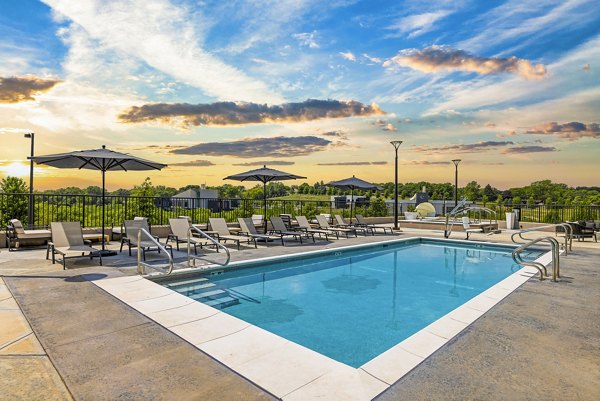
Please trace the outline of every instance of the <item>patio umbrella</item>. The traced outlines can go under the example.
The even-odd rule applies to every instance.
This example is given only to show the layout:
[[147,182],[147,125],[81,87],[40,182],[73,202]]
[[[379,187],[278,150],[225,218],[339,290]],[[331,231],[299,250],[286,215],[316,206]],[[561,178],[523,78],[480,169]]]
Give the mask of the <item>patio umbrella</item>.
[[102,251],[106,255],[104,234],[105,224],[105,175],[106,171],[153,170],[159,170],[167,166],[164,164],[156,163],[127,154],[113,151],[108,149],[103,145],[101,149],[77,151],[67,153],[30,157],[28,158],[38,164],[43,164],[58,168],[70,168],[99,170],[102,174]]
[[296,175],[269,168],[264,165],[263,168],[253,170],[242,173],[231,175],[224,178],[225,181],[227,179],[241,181],[258,181],[263,183],[264,205],[264,232],[267,233],[267,198],[266,185],[268,182],[275,181],[302,179],[306,177]]
[[345,190],[351,190],[351,201],[350,218],[350,222],[352,222],[352,213],[354,200],[353,195],[354,188],[355,189],[371,190],[372,189],[381,190],[381,188],[373,184],[355,177],[354,175],[350,178],[337,181],[333,181],[325,185]]

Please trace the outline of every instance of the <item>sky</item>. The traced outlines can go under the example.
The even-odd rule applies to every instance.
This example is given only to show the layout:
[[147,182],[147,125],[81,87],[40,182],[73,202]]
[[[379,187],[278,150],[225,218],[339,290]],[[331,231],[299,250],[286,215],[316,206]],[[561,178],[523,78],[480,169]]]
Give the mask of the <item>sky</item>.
[[[161,171],[108,173],[107,188],[130,188],[149,176],[154,184],[180,187],[189,184],[222,185],[223,177],[265,165],[308,178],[293,183],[339,180],[353,175],[372,182],[393,182],[395,153],[391,140],[403,141],[398,150],[399,182],[453,182],[455,170],[451,160],[459,158],[459,186],[473,180],[505,189],[547,179],[573,186],[600,185],[600,3],[596,0],[415,1],[291,0],[119,0],[0,0],[0,178],[10,175],[27,179],[30,142],[23,133],[35,132],[35,155],[41,155],[106,147],[169,165]],[[35,166],[35,188],[99,185],[100,173]]]

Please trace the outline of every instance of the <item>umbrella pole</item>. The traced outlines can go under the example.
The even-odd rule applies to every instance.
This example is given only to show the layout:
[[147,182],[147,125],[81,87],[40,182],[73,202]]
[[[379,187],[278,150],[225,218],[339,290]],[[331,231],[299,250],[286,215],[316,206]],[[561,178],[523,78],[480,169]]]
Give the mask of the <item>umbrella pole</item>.
[[352,222],[352,218],[353,204],[354,201],[353,194],[354,187],[352,187],[351,190],[351,204],[350,215],[349,219],[351,225]]
[[105,171],[106,170],[102,169],[102,228],[101,235],[102,241],[102,251],[105,251],[105,235],[104,237],[105,231]]
[[268,233],[267,232],[267,200],[266,185],[266,181],[264,181],[263,184],[264,205],[264,234]]

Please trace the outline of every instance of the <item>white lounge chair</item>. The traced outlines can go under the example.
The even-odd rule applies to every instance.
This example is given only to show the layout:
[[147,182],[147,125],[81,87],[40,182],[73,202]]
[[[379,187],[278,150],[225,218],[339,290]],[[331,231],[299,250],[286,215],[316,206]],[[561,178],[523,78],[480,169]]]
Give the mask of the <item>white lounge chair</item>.
[[79,222],[51,222],[52,241],[48,244],[52,254],[52,264],[56,263],[56,255],[61,255],[62,259],[63,269],[66,269],[66,259],[86,256],[86,252],[92,260],[93,256],[98,256],[100,265],[102,265],[102,256],[100,250],[90,246],[84,241],[82,229]]
[[357,221],[356,226],[360,226],[372,228],[373,232],[378,229],[382,229],[384,234],[386,234],[388,229],[390,232],[390,234],[393,234],[393,230],[392,227],[380,226],[375,225],[366,223],[363,216],[359,214],[356,214],[355,217]]
[[473,229],[470,226],[470,221],[469,217],[465,216],[463,217],[462,218],[462,222],[464,231],[466,234],[466,239],[468,240],[470,235],[474,233],[483,233],[483,228]]
[[311,226],[308,220],[305,216],[296,216],[296,220],[298,223],[297,229],[300,231],[304,231],[319,235],[320,238],[324,234],[327,241],[329,235],[335,235],[338,240],[339,238],[339,231],[332,231],[320,229],[316,229]]
[[21,245],[21,241],[35,240],[46,241],[46,243],[51,240],[51,230],[25,230],[20,220],[16,219],[11,219],[7,228],[7,233],[6,240],[9,251],[15,250],[17,248]]
[[283,235],[276,235],[262,234],[258,233],[254,224],[253,223],[251,218],[237,218],[241,229],[240,234],[245,235],[252,238],[256,241],[257,240],[264,240],[266,247],[269,240],[281,240],[282,245],[285,245],[283,238]]
[[197,256],[197,247],[203,248],[206,245],[211,246],[215,245],[213,243],[205,239],[203,239],[192,236],[188,238],[188,230],[190,229],[191,221],[187,218],[171,218],[169,221],[171,232],[172,233],[167,235],[166,244],[167,244],[171,241],[175,242],[177,250],[180,251],[179,244],[183,243],[187,244],[189,240],[190,245],[194,247],[194,252]]
[[313,242],[315,242],[314,238],[314,234],[302,231],[292,231],[288,230],[282,218],[280,217],[271,217],[270,220],[273,228],[271,232],[288,237],[291,237],[299,240],[302,245],[302,237],[311,238],[312,236]]
[[224,218],[209,218],[209,223],[211,230],[216,232],[218,237],[219,242],[225,242],[229,240],[234,241],[237,245],[238,251],[240,248],[240,244],[243,239],[249,244],[252,240],[256,249],[257,247],[256,240],[249,237],[240,236],[231,234]]
[[[122,252],[124,244],[128,244],[129,256],[132,256],[131,249],[138,246],[138,235],[141,229],[145,230],[148,234],[141,232],[141,241],[139,245],[143,255],[143,260],[146,261],[146,252],[157,251],[159,254],[161,251],[160,247],[156,245],[156,243],[147,238],[149,233],[151,235],[147,219],[139,219],[137,220],[127,220],[123,223],[125,236],[122,237],[121,241],[120,252]],[[164,243],[166,244],[160,244],[170,251],[173,258],[172,245]],[[155,236],[151,236],[158,242],[160,237]]]
[[322,215],[317,215],[315,216],[319,225],[321,229],[323,229],[331,231],[336,231],[340,233],[344,233],[345,234],[347,238],[349,238],[349,234],[354,234],[357,238],[357,234],[356,230],[347,228],[334,227],[330,226],[330,225],[326,216]]
[[361,231],[366,237],[368,232],[369,232],[373,235],[374,235],[374,231],[368,227],[351,224],[346,222],[344,218],[340,215],[334,215],[337,225],[336,223],[335,227],[342,228],[352,229],[356,231],[356,232]]

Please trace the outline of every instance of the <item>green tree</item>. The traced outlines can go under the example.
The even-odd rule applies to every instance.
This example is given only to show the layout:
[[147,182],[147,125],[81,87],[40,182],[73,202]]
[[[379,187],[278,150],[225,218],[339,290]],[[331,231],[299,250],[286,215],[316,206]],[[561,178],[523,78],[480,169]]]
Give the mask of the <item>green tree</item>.
[[471,201],[475,201],[479,199],[480,198],[481,186],[475,181],[471,181],[464,187],[463,192],[464,196],[468,198],[467,199]]
[[379,197],[377,198],[371,202],[369,209],[369,215],[372,216],[387,216],[387,207],[383,198]]
[[27,220],[28,198],[26,196],[18,195],[17,194],[24,194],[28,192],[28,188],[23,179],[16,177],[12,177],[8,176],[0,181],[0,192],[7,194],[14,194],[16,195],[7,195],[0,197],[0,219],[5,226],[12,219],[19,219],[24,223],[28,223]]

